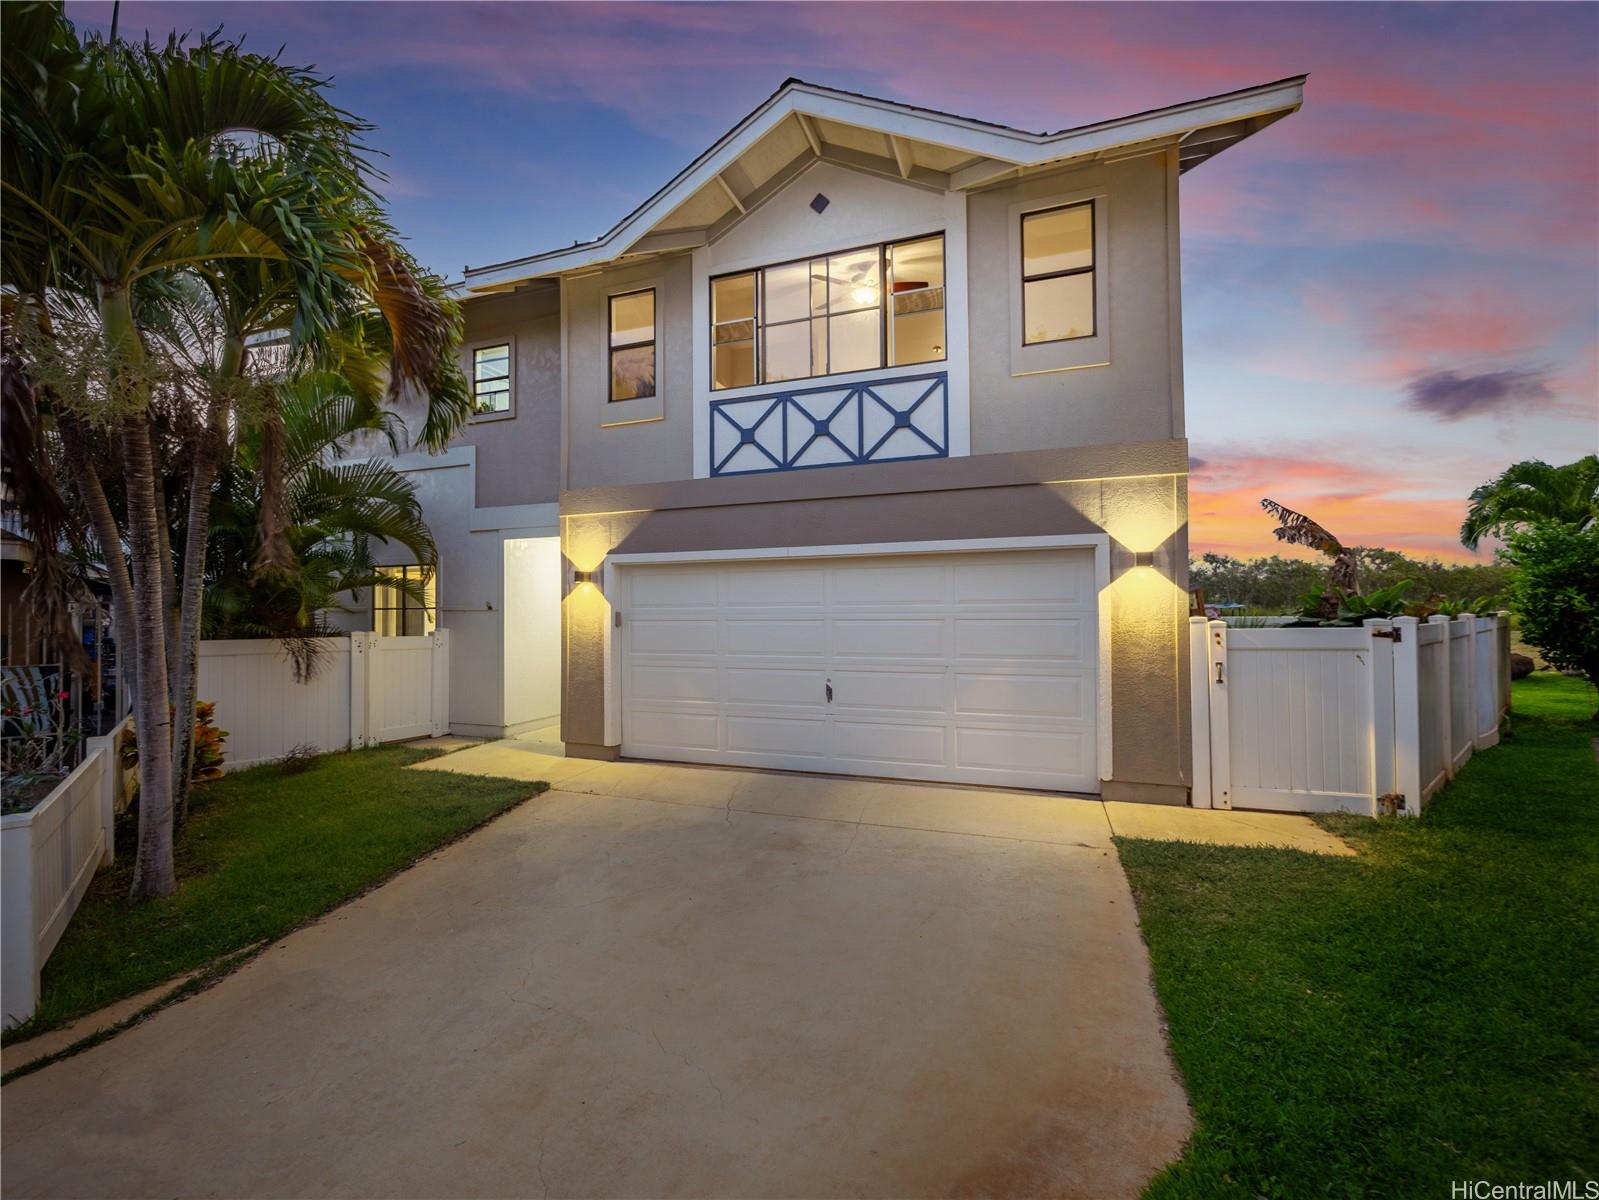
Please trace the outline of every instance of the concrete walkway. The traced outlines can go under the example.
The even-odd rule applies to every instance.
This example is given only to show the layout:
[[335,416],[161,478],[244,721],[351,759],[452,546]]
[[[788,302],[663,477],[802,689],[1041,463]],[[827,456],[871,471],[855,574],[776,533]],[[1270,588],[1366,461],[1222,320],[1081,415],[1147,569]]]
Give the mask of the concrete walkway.
[[565,758],[553,726],[513,739],[485,743],[424,763],[415,768],[546,781],[559,790],[600,795],[624,795],[681,804],[899,828],[1098,846],[1108,845],[1111,836],[1290,849],[1330,855],[1349,855],[1354,852],[1340,839],[1298,814],[1193,809],[1173,806],[1110,802],[1052,794],[683,765]]
[[[104,1044],[5,1087],[5,1196],[1131,1196],[1180,1149],[1191,1128],[1186,1101],[1166,1053],[1130,893],[1111,847],[1105,808],[1092,802],[828,779],[825,802],[802,776],[553,760],[556,788],[272,949],[219,985]],[[503,744],[462,751],[434,765],[478,770]]]

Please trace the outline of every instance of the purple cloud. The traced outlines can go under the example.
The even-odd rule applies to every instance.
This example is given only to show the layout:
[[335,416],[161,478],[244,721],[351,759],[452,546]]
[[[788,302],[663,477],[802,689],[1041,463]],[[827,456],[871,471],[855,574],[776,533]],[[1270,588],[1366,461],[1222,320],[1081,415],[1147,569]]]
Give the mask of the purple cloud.
[[1421,375],[1407,384],[1407,408],[1448,421],[1454,421],[1470,416],[1499,411],[1518,402],[1540,403],[1552,399],[1552,393],[1546,381],[1547,371],[1539,369],[1510,369],[1472,374],[1446,369]]

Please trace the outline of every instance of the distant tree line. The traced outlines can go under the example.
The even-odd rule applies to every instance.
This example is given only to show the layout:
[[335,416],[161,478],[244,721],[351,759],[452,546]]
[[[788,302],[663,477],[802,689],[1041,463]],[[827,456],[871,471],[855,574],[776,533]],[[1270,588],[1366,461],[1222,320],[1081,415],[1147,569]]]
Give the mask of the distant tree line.
[[[1326,585],[1329,570],[1325,561],[1269,556],[1247,559],[1211,553],[1189,561],[1190,587],[1201,589],[1208,604],[1242,604],[1250,609],[1273,613],[1291,611],[1299,597]],[[1435,597],[1448,601],[1470,602],[1486,597],[1502,602],[1515,568],[1500,564],[1451,564],[1435,559],[1416,559],[1397,551],[1373,547],[1356,547],[1351,551],[1357,561],[1360,590],[1374,591],[1408,579],[1414,582],[1407,595],[1419,601]]]

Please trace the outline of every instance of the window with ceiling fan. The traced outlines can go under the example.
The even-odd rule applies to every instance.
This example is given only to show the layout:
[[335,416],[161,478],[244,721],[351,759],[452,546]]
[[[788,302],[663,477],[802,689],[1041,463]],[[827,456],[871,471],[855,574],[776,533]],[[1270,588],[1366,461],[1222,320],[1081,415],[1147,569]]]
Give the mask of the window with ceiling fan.
[[711,279],[712,387],[718,390],[938,361],[946,358],[944,235],[934,234],[834,252]]

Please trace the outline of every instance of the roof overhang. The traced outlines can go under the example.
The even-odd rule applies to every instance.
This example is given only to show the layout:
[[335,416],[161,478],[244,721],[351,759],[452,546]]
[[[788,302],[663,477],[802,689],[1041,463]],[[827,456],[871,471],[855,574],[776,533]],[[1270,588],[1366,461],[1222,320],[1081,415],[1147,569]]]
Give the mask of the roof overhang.
[[977,190],[1021,175],[1075,162],[1115,159],[1177,147],[1183,172],[1301,107],[1304,75],[1054,133],[1036,133],[791,80],[667,184],[605,234],[593,240],[515,260],[466,270],[461,290],[467,296],[505,292],[529,280],[587,269],[622,258],[679,251],[707,243],[814,161],[826,160],[898,177],[914,185],[952,190]]

